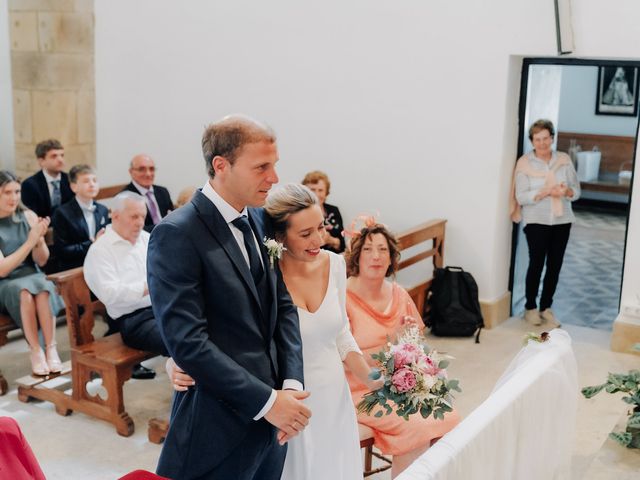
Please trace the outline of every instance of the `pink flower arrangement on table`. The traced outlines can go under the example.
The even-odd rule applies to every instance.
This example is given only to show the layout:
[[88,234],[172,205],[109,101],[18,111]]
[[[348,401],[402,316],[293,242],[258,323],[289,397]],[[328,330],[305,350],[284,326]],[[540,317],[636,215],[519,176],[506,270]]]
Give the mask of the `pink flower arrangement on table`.
[[401,332],[395,344],[388,341],[386,349],[376,354],[372,354],[372,358],[378,363],[378,367],[372,377],[373,379],[384,378],[384,386],[378,390],[365,394],[362,400],[357,406],[358,412],[370,414],[375,410],[374,416],[378,417],[395,412],[406,420],[413,414],[420,413],[424,419],[432,415],[437,419],[444,419],[444,413],[452,411],[453,390],[460,392],[458,380],[448,379],[446,369],[451,357],[429,349],[423,335],[417,327],[411,326]]

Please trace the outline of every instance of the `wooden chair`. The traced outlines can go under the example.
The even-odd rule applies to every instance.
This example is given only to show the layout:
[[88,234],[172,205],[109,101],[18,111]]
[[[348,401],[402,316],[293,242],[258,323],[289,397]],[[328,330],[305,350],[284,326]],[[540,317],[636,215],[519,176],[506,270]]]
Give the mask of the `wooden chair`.
[[[94,312],[104,310],[104,306],[99,302],[91,300],[90,291],[84,280],[82,267],[69,270],[48,276],[56,285],[65,302],[67,323],[71,349],[71,371],[72,394],[68,394],[55,388],[48,387],[47,382],[38,382],[19,380],[18,396],[21,401],[25,402],[32,398],[49,401],[55,404],[57,413],[67,415],[75,410],[107,421],[113,424],[120,435],[129,437],[134,431],[134,423],[125,410],[123,396],[123,385],[131,376],[133,366],[155,354],[127,347],[123,342],[119,333],[96,339],[92,335],[94,324]],[[107,393],[107,398],[103,399],[98,395],[91,395],[87,390],[87,383],[97,377],[101,378],[103,387]]]
[[0,372],[0,396],[4,395],[7,393],[8,389],[8,384],[6,380],[2,374],[2,372]]
[[[7,336],[9,331],[19,328],[13,321],[10,316],[4,314],[0,314],[0,347],[7,343]],[[8,383],[0,371],[0,396],[5,394],[8,390]]]
[[[392,465],[392,460],[389,458],[373,450],[374,442],[374,431],[369,427],[358,423],[360,445],[361,449],[364,449],[364,470],[363,475],[366,477],[388,470]],[[373,466],[373,457],[380,459],[383,463],[383,465],[374,469]]]

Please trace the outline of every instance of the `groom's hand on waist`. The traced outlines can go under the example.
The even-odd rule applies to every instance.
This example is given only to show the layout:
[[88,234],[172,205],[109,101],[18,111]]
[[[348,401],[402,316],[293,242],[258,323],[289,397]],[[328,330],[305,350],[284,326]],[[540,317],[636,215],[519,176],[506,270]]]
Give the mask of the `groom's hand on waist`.
[[277,396],[274,404],[264,417],[267,421],[279,429],[278,440],[281,445],[296,435],[306,427],[312,414],[310,409],[302,402],[311,394],[305,391],[283,390],[276,391]]

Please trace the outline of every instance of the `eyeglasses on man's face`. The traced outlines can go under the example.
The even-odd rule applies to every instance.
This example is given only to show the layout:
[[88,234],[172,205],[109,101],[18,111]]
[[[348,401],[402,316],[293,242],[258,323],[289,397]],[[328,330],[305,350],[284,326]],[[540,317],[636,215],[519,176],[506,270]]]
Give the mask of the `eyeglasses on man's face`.
[[143,173],[148,172],[153,173],[156,171],[156,167],[154,166],[146,167],[142,166],[140,167],[132,168],[133,171],[135,171],[139,173]]

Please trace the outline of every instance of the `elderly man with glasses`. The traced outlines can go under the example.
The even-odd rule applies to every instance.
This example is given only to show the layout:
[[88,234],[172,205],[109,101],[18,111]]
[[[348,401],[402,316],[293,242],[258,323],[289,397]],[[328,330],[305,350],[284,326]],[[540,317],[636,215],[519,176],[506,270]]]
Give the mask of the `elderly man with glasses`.
[[144,230],[148,232],[152,231],[155,225],[173,209],[174,205],[168,190],[164,187],[158,185],[154,185],[156,167],[152,158],[145,154],[138,154],[133,157],[130,163],[129,172],[132,180],[124,190],[127,190],[142,195],[145,199],[147,207]]

